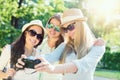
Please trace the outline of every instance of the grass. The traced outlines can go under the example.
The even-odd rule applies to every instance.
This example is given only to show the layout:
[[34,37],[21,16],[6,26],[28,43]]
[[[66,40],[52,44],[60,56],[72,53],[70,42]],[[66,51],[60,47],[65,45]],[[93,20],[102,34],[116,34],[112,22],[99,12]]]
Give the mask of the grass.
[[120,80],[120,71],[116,71],[108,70],[96,70],[95,72],[95,76],[99,76],[107,78],[115,79]]

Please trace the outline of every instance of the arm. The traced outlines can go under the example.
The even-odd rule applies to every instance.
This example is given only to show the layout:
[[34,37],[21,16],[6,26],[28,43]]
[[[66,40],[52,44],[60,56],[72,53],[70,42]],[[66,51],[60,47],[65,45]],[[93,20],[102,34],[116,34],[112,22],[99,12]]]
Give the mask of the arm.
[[[48,61],[48,62],[53,63],[57,61],[59,61],[59,59],[61,55],[63,50],[64,50],[66,43],[61,43],[52,53],[48,54],[42,54],[39,56],[38,57],[38,58],[42,56],[43,57]],[[19,58],[16,64],[16,67],[19,68],[23,68],[23,64],[24,66],[25,64],[22,60],[23,58],[27,58],[26,57],[25,55],[22,55],[21,58]]]
[[73,61],[73,62],[76,66],[78,70],[78,72],[81,72],[79,73],[83,72],[87,72],[87,71],[92,69],[93,70],[94,70],[98,62],[99,62],[103,55],[105,51],[105,46],[96,46],[92,47],[92,48],[88,54],[84,57],[82,59]]
[[10,59],[11,49],[10,45],[6,45],[3,49],[0,57],[0,70],[3,70],[5,66],[9,63]]
[[59,64],[55,66],[54,66],[50,64],[45,60],[43,59],[39,59],[42,60],[42,63],[35,66],[37,72],[38,71],[43,71],[51,73],[75,73],[73,72],[79,73],[86,72],[91,69],[94,69],[96,66],[98,62],[102,57],[105,51],[105,46],[94,46],[90,51],[88,54],[89,55],[87,55],[81,59],[77,60],[75,60],[72,62],[63,64]]

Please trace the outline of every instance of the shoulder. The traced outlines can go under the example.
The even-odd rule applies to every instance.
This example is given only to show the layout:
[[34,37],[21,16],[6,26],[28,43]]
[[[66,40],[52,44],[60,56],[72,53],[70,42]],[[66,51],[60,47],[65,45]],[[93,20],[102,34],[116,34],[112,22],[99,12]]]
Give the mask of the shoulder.
[[2,51],[8,50],[11,49],[11,45],[9,44],[5,45],[2,49]]

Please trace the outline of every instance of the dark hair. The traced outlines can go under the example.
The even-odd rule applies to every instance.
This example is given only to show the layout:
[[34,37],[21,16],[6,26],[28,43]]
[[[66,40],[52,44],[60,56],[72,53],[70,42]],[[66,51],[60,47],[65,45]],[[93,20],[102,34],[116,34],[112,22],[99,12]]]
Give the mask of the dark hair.
[[[54,14],[48,21],[47,24],[49,24],[52,19],[57,19],[60,23],[61,25],[61,15],[63,14],[59,13]],[[58,41],[56,41],[55,46],[55,48],[59,46],[59,44],[61,44],[64,40],[63,36],[60,34]]]
[[[22,54],[24,54],[25,51],[24,47],[25,49],[25,42],[26,44],[25,39],[26,39],[25,34],[26,31],[29,30],[30,27],[34,25],[30,25],[21,35],[16,41],[11,44],[11,64],[15,66],[15,65],[17,62],[18,58],[20,58]],[[34,45],[35,48],[42,43],[44,36],[44,31],[42,27],[41,30],[42,28],[42,33],[43,37],[35,47]]]

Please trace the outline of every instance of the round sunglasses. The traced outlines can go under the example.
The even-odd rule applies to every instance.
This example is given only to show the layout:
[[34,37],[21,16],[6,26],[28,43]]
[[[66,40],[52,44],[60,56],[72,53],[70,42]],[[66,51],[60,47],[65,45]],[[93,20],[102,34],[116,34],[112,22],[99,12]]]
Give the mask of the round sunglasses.
[[62,31],[64,31],[66,33],[69,31],[67,30],[71,31],[75,29],[75,25],[74,27],[75,22],[73,23],[68,25],[67,28],[62,27],[62,29],[61,27]]
[[28,31],[31,37],[32,35],[32,37],[37,36],[35,37],[39,40],[43,38],[43,35],[41,34],[36,34],[38,33],[34,30],[28,30]]
[[48,28],[50,28],[48,29],[54,28],[55,31],[60,32],[60,27],[58,26],[56,26],[52,24],[48,24],[47,27]]

